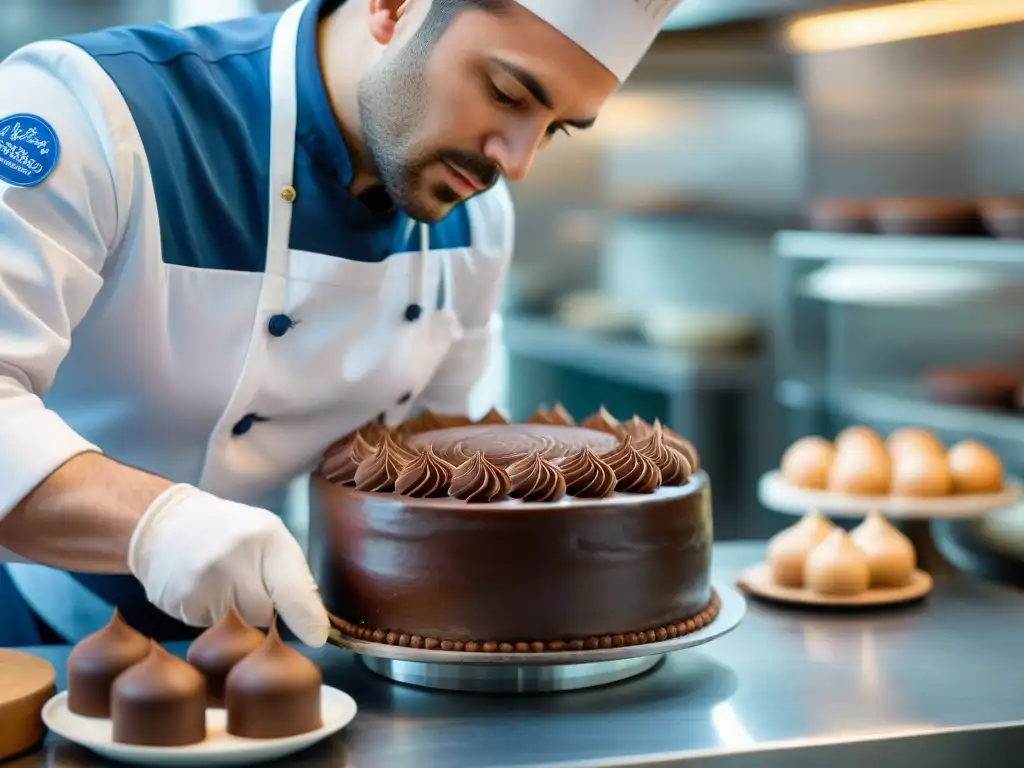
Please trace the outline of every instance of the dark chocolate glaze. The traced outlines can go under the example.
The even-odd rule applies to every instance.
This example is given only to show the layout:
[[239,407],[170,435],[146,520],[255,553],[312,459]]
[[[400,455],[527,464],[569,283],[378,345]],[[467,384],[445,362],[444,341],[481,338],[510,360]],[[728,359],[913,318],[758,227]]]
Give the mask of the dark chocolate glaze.
[[200,635],[190,646],[185,659],[201,672],[207,680],[207,707],[220,708],[224,707],[224,690],[226,677],[234,666],[258,647],[264,641],[264,633],[244,621],[233,607],[220,620]]
[[150,640],[128,625],[115,608],[110,621],[103,628],[81,640],[73,649],[67,661],[68,707],[72,713],[86,717],[109,718],[111,713],[111,690],[115,678],[130,667],[146,658],[151,648]]
[[[698,615],[711,601],[710,571],[713,537],[710,485],[705,473],[696,472],[684,486],[660,488],[649,495],[615,493],[604,499],[565,498],[556,502],[527,503],[515,500],[473,505],[454,499],[421,499],[386,493],[366,493],[332,484],[315,474],[312,481],[312,514],[322,515],[326,549],[319,582],[328,610],[334,615],[357,626],[453,641],[522,640],[526,641],[563,640],[629,632],[662,626]],[[539,435],[560,429],[544,425],[515,425],[516,432],[535,427]],[[465,439],[465,435],[441,442],[443,447]],[[578,444],[578,435],[566,434],[568,443]],[[507,440],[496,450],[507,453]]]
[[321,699],[322,674],[314,663],[281,640],[275,619],[266,637],[259,647],[234,666],[226,681],[227,732],[235,736],[257,739],[286,738],[322,728]]
[[112,691],[112,737],[114,742],[142,746],[167,747],[185,746],[202,742],[206,737],[206,689],[204,676],[188,663],[172,655],[153,641],[150,654],[142,661],[128,669],[116,679]]
[[[575,454],[586,446],[598,454],[617,448],[619,441],[616,436],[594,430],[575,427],[535,424],[477,424],[467,426],[424,432],[412,436],[406,441],[412,450],[421,450],[429,444],[438,456],[458,466],[479,451],[491,462],[502,468],[535,452],[548,459],[561,458]],[[466,456],[459,454],[456,450],[460,445]]]

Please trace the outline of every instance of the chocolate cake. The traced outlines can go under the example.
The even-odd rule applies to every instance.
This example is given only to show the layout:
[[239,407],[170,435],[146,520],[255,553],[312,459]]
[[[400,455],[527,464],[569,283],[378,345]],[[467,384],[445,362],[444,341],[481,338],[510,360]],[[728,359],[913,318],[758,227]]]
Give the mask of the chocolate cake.
[[234,666],[227,678],[225,689],[228,733],[241,737],[257,739],[286,738],[322,728],[321,701],[322,674],[314,663],[283,642],[273,620],[269,633],[259,647]]
[[718,603],[710,582],[713,530],[709,481],[691,444],[656,422],[650,425],[637,417],[621,423],[603,408],[577,425],[563,408],[539,411],[525,423],[511,424],[495,411],[474,424],[464,417],[425,413],[389,431],[377,423],[329,447],[312,483],[313,514],[322,515],[326,551],[319,585],[338,629],[361,640],[434,650],[524,652],[595,649],[667,640],[697,630],[717,617]]
[[207,687],[207,706],[213,708],[222,708],[224,704],[224,690],[226,677],[234,666],[260,646],[265,637],[263,633],[243,620],[232,606],[223,618],[204,632],[190,645],[186,659],[205,676]]
[[206,737],[206,687],[203,675],[188,663],[172,655],[155,642],[151,642],[151,650],[146,658],[124,672],[115,680],[112,691],[112,737],[114,742],[139,746],[172,747],[185,746],[202,742]]
[[125,670],[146,658],[150,651],[150,640],[128,625],[116,609],[107,625],[80,641],[73,649],[68,659],[67,668],[68,707],[70,712],[81,716],[97,718],[109,718],[111,713],[111,690],[115,679]]

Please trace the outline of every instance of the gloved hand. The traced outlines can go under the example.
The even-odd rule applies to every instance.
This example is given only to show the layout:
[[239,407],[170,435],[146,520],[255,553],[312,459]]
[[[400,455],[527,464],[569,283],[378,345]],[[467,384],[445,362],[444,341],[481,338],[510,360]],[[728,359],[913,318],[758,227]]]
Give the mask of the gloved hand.
[[311,647],[321,647],[328,638],[329,620],[302,549],[279,518],[267,510],[225,500],[186,484],[175,485],[159,496],[142,516],[131,538],[128,555],[128,567],[145,588],[148,600],[167,614],[191,626],[209,626],[223,616],[231,605],[249,622],[262,628],[269,625],[275,610],[299,639]]

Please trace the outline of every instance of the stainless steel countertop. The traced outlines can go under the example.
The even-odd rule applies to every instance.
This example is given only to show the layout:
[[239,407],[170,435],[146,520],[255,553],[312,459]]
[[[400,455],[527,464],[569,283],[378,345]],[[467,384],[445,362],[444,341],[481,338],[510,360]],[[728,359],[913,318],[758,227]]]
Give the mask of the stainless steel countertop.
[[[397,686],[366,671],[352,655],[331,646],[311,654],[324,668],[326,682],[350,692],[361,708],[355,721],[337,738],[281,763],[296,766],[357,766],[475,768],[482,766],[759,766],[928,765],[1019,766],[1024,745],[1024,595],[959,573],[940,573],[933,593],[924,604],[858,614],[827,613],[778,607],[751,601],[746,619],[734,633],[696,650],[681,652],[644,677],[605,688],[565,694],[517,697],[440,693]],[[724,543],[715,548],[715,579],[727,583],[744,567],[763,558],[763,543]],[[11,764],[17,767],[106,765],[77,748],[49,741],[45,749]],[[61,677],[68,648],[32,649],[54,662]]]

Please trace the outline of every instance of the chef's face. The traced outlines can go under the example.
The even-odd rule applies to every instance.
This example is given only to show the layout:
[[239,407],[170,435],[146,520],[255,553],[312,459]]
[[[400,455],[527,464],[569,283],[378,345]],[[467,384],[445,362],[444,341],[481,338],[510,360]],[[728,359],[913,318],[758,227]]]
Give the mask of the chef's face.
[[[454,205],[493,186],[502,175],[513,182],[525,178],[538,149],[590,126],[601,107],[617,86],[614,76],[574,43],[514,2],[497,11],[477,8],[463,0],[408,0],[395,27],[374,33],[385,45],[381,59],[370,68],[359,83],[358,97],[363,135],[376,171],[396,205],[413,218],[429,223],[444,218]],[[460,2],[467,7],[452,16]]]

